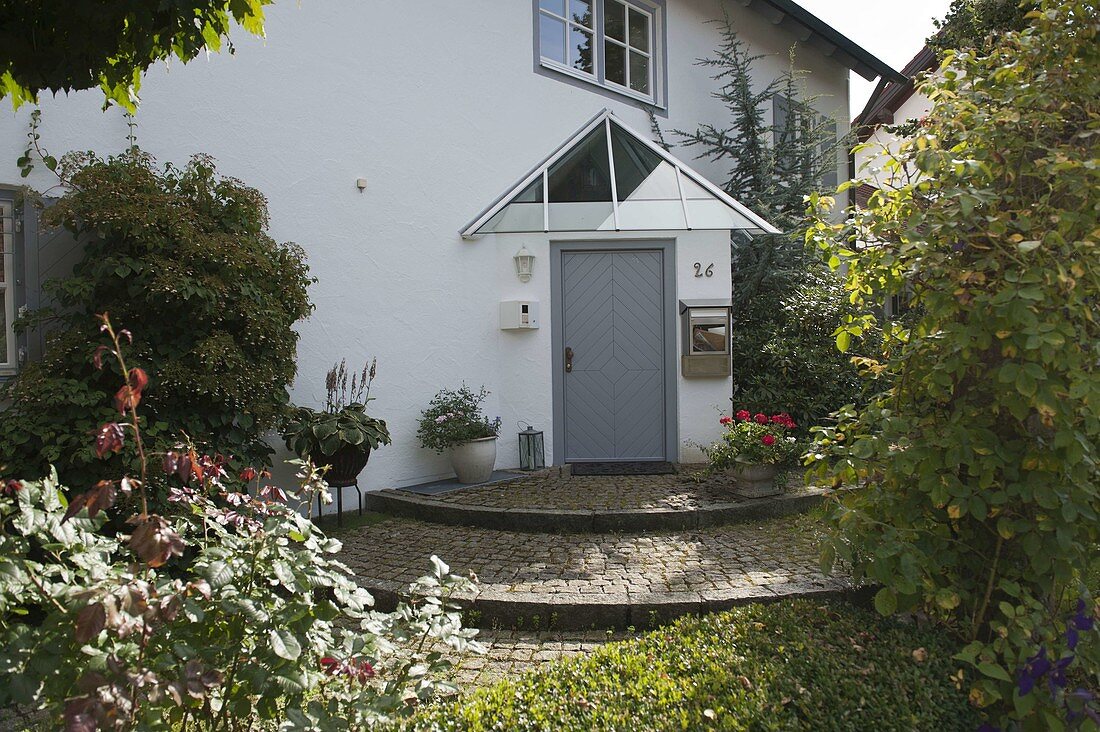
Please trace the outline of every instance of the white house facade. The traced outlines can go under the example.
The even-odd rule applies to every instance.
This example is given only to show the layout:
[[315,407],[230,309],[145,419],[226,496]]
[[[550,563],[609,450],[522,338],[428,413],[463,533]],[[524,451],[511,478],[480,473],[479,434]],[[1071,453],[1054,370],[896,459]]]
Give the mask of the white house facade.
[[[405,0],[278,2],[268,10],[267,38],[237,37],[235,52],[152,70],[143,83],[136,142],[159,161],[183,163],[194,153],[211,153],[222,172],[259,189],[269,198],[272,237],[298,242],[309,255],[316,312],[300,325],[299,364],[292,400],[317,407],[324,397],[324,373],[337,361],[379,358],[372,413],[388,421],[395,442],[374,454],[361,482],[365,489],[414,485],[451,475],[447,459],[419,447],[415,434],[419,412],[440,387],[485,386],[492,392],[485,410],[503,421],[497,466],[518,466],[517,433],[527,423],[545,432],[547,463],[619,460],[697,461],[699,447],[719,436],[718,415],[731,406],[727,331],[719,320],[730,297],[730,231],[767,232],[770,224],[720,192],[727,168],[695,162],[690,149],[674,147],[669,154],[649,140],[651,110],[665,130],[729,125],[708,68],[695,63],[719,45],[723,12],[760,59],[761,84],[787,70],[793,45],[809,98],[847,134],[849,71],[871,78],[894,72],[788,0]],[[5,219],[5,327],[22,303],[34,308],[42,280],[63,274],[73,252],[53,253],[47,237],[0,192],[0,218]],[[114,154],[127,147],[127,122],[117,110],[103,112],[97,91],[42,99],[41,142],[55,154],[72,149]],[[0,115],[0,184],[22,184],[15,162],[24,149],[30,109]],[[8,334],[5,364],[9,374],[37,348]],[[26,182],[41,191],[53,184],[41,166]],[[841,154],[837,173],[846,178],[848,162]]]

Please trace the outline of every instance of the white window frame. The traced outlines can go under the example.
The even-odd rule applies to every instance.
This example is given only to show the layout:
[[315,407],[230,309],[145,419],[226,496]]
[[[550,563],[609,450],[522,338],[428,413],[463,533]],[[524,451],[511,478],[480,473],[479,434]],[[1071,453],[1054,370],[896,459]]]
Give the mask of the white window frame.
[[[573,20],[570,6],[573,0],[562,0],[566,16],[564,17],[544,8],[536,1],[539,15],[557,19],[565,24],[565,32],[563,52],[566,63],[562,63],[548,57],[542,56],[540,46],[540,59],[543,64],[589,81],[597,79],[600,67],[599,42],[600,35],[597,31],[597,27],[602,16],[598,11],[597,0],[587,0],[592,9],[592,27],[588,27]],[[573,27],[589,33],[592,38],[592,60],[593,72],[589,73],[572,66],[570,57],[572,49],[571,39]],[[541,45],[541,18],[540,16],[538,38]]]
[[[603,51],[608,42],[625,49],[625,68],[626,86],[606,79],[606,65],[602,68],[605,85],[617,91],[649,101],[655,101],[655,96],[652,92],[655,90],[654,57],[653,52],[656,47],[656,14],[641,5],[624,0],[599,0],[601,4],[601,18],[605,17],[606,2],[618,2],[626,7],[624,22],[624,37],[625,41],[621,42],[616,39],[604,35],[601,28],[600,38],[602,42],[600,50]],[[630,10],[634,10],[646,16],[648,20],[650,52],[643,51],[630,45]],[[650,95],[646,95],[630,87],[631,72],[630,53],[637,53],[648,58],[648,75],[647,86],[651,91]]]
[[[18,369],[18,349],[13,325],[16,315],[14,270],[15,242],[15,198],[4,195],[7,191],[0,191],[0,198],[11,215],[0,215],[0,245],[2,252],[4,278],[0,288],[2,295],[5,318],[6,353],[0,353],[4,360],[0,364],[0,375],[13,375]],[[10,219],[7,223],[4,219]]]
[[[557,61],[544,55],[540,46],[537,50],[539,62],[541,66],[613,92],[664,109],[665,105],[660,90],[663,77],[665,47],[663,41],[663,6],[641,0],[618,0],[624,5],[647,16],[649,23],[649,52],[644,52],[629,45],[629,11],[626,20],[626,43],[607,37],[604,32],[605,6],[606,0],[590,0],[593,11],[593,28],[589,29],[542,7],[538,0],[533,0],[535,15],[535,44],[541,44],[541,16],[545,15],[566,23],[565,58],[569,59],[570,28],[574,26],[593,31],[593,74],[588,73]],[[629,53],[634,52],[645,54],[649,61],[649,94],[644,94],[606,79],[605,56],[604,50],[605,42],[611,42],[624,48],[626,52],[627,82],[629,86]],[[565,0],[565,12],[569,14],[568,0]]]

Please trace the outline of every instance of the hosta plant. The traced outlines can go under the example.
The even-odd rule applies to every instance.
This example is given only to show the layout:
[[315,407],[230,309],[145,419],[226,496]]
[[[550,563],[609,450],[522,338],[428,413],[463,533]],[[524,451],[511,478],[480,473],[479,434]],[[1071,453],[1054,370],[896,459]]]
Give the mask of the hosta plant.
[[[41,709],[67,730],[242,730],[260,728],[343,730],[364,728],[404,713],[447,686],[436,679],[446,665],[437,648],[477,649],[472,630],[462,629],[454,594],[471,586],[433,556],[433,572],[413,585],[409,599],[390,615],[371,611],[372,600],[336,558],[341,542],[327,537],[290,505],[295,498],[305,503],[327,490],[316,471],[303,462],[298,489],[289,493],[261,482],[266,475],[247,468],[241,478],[252,483],[250,493],[233,489],[224,458],[207,458],[184,449],[159,456],[159,470],[148,470],[137,408],[148,380],[142,371],[126,369],[119,338],[106,323],[125,381],[115,398],[125,421],[104,424],[96,436],[96,451],[105,455],[131,449],[139,453],[140,474],[104,481],[69,501],[55,477],[25,482],[10,479],[0,490],[0,704]],[[148,513],[144,494],[147,483],[166,482],[178,511],[172,519]],[[103,531],[107,514],[124,493],[137,508],[120,531]]]
[[370,395],[370,389],[377,372],[377,361],[366,363],[361,374],[349,374],[345,360],[334,366],[326,376],[327,395],[324,411],[319,411],[306,407],[299,407],[282,432],[288,448],[303,459],[310,458],[319,464],[346,447],[364,453],[392,442],[386,423],[367,414],[367,406],[373,399]]
[[719,419],[725,430],[720,440],[703,449],[712,470],[723,470],[742,465],[775,465],[785,462],[795,455],[798,449],[796,438],[789,433],[798,426],[786,412],[769,415],[762,413],[753,414],[746,410],[739,410],[733,417],[725,416]]

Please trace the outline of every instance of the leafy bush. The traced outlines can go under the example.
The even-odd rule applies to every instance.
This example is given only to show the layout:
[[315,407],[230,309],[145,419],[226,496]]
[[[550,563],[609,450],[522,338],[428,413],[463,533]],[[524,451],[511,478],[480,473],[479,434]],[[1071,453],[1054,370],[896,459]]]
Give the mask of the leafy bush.
[[632,641],[610,644],[579,658],[556,663],[473,694],[460,701],[430,708],[403,725],[403,729],[444,731],[533,730],[589,731],[594,730],[811,730],[815,732],[863,730],[975,730],[980,720],[951,680],[957,666],[950,657],[955,647],[938,632],[876,618],[874,614],[843,602],[786,601],[772,605],[753,605],[702,618],[688,618]]
[[[52,333],[42,361],[28,364],[10,389],[11,405],[0,414],[0,461],[9,476],[40,477],[54,464],[63,483],[80,487],[123,471],[117,459],[105,462],[98,459],[85,437],[110,418],[109,396],[117,389],[118,373],[94,369],[93,358],[98,336],[93,314],[109,311],[115,323],[138,334],[130,359],[148,372],[153,384],[146,393],[144,433],[148,441],[163,449],[181,440],[183,433],[204,440],[206,450],[236,457],[244,464],[265,463],[272,450],[263,438],[287,413],[287,385],[294,377],[297,335],[291,326],[312,311],[306,292],[310,280],[300,247],[277,243],[264,231],[269,219],[263,195],[237,181],[218,177],[210,158],[196,155],[185,168],[157,167],[149,156],[135,152],[105,160],[89,155],[66,157],[60,169],[71,191],[42,215],[49,224],[65,226],[85,238],[84,253],[71,278],[49,284],[59,307],[60,330]],[[49,313],[39,313],[35,321],[40,323]]]
[[[1100,713],[1100,637],[1094,620],[1100,611],[1086,578],[1097,563],[1100,528],[1100,324],[1095,312],[1100,286],[1100,171],[1096,157],[1100,112],[1100,11],[1095,0],[1065,3],[1047,0],[1023,33],[1002,35],[987,56],[964,53],[947,57],[942,77],[923,89],[935,103],[916,138],[903,145],[893,167],[910,171],[895,190],[882,190],[840,227],[819,219],[809,238],[848,261],[848,286],[857,302],[909,286],[920,309],[912,329],[890,333],[891,351],[867,370],[892,376],[889,388],[863,410],[844,409],[836,427],[820,430],[813,458],[817,473],[864,487],[848,494],[833,515],[837,532],[832,550],[853,566],[857,576],[883,585],[875,600],[881,613],[920,608],[940,618],[968,645],[959,657],[969,665],[970,698],[997,722],[1025,729],[1059,730]],[[865,321],[853,320],[837,337],[861,330]]]
[[[798,423],[806,428],[819,423],[842,404],[861,401],[863,391],[857,368],[851,362],[852,353],[840,353],[835,347],[834,333],[845,321],[846,317],[859,315],[864,311],[851,304],[840,277],[821,270],[820,265],[807,263],[802,271],[777,271],[765,277],[756,295],[738,299],[736,322],[732,331],[731,350],[735,373],[735,402],[755,412],[778,407],[792,414]],[[875,338],[873,330],[859,346],[862,353],[874,353]]]
[[780,464],[792,458],[797,453],[797,439],[789,434],[797,425],[788,414],[782,413],[769,416],[763,413],[752,414],[746,410],[739,410],[734,417],[722,417],[720,421],[725,427],[721,440],[703,449],[712,470],[724,470],[739,464]]
[[[356,730],[409,710],[409,700],[425,701],[442,688],[433,678],[447,663],[423,648],[437,641],[459,650],[470,648],[474,631],[461,629],[459,609],[449,598],[472,585],[433,556],[434,573],[412,585],[412,600],[388,615],[369,611],[372,598],[334,557],[341,547],[285,502],[289,497],[275,486],[261,486],[256,471],[248,470],[256,496],[228,488],[224,462],[187,453],[167,452],[161,477],[148,472],[137,408],[148,380],[118,357],[125,385],[119,393],[128,422],[103,424],[95,446],[101,454],[122,451],[132,442],[142,474],[104,481],[67,503],[55,476],[34,482],[7,481],[0,492],[0,674],[0,706],[13,703],[43,709],[66,730],[247,730],[258,721],[280,723],[283,729]],[[135,493],[141,509],[127,521],[125,532],[103,532],[105,517],[118,495]],[[174,520],[146,512],[145,485],[155,482],[171,484],[171,501],[180,507]],[[296,495],[307,507],[316,494],[328,495],[318,473],[305,465]],[[122,349],[108,326],[116,356]]]
[[491,420],[482,413],[482,404],[489,393],[483,386],[477,394],[464,385],[456,390],[440,390],[422,413],[417,433],[422,445],[439,453],[457,444],[498,435],[501,422],[499,417]]

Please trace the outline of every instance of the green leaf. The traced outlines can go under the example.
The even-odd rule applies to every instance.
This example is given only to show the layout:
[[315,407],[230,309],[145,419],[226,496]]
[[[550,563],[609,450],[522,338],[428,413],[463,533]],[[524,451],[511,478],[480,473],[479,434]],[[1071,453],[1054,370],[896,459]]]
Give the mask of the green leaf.
[[994,679],[1011,683],[1012,679],[1008,673],[1001,665],[989,662],[978,662],[977,669],[983,674]]
[[301,655],[301,647],[297,639],[288,631],[276,628],[269,631],[269,638],[272,651],[281,658],[292,661],[296,660]]
[[884,587],[877,592],[874,598],[874,607],[881,615],[888,616],[896,612],[898,603],[896,594],[894,590],[888,587]]

